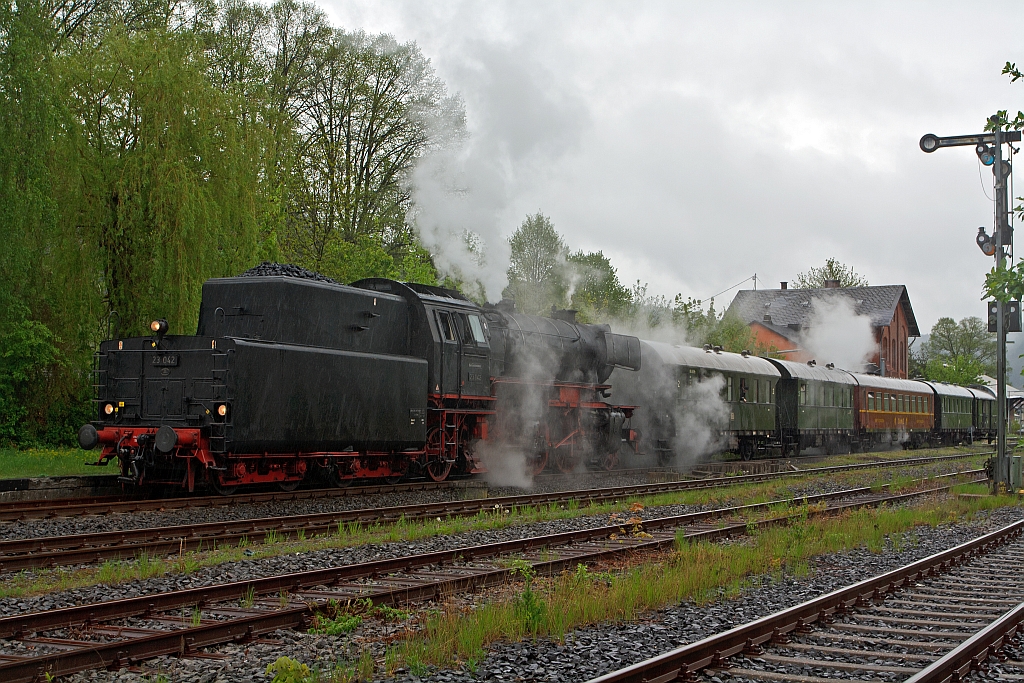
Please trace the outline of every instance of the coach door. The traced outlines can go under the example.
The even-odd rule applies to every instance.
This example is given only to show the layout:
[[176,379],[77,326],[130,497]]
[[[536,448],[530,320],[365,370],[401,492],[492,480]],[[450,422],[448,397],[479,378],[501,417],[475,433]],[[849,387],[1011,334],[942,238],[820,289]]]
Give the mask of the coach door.
[[441,370],[440,374],[441,382],[440,392],[445,395],[460,395],[460,344],[455,324],[451,314],[446,311],[435,311],[441,344]]

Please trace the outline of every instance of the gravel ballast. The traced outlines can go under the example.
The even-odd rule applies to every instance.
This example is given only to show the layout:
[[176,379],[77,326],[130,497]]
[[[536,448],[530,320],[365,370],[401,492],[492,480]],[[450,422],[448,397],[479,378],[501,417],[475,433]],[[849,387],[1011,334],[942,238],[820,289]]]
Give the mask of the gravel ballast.
[[[822,557],[812,562],[813,574],[801,579],[786,577],[776,583],[767,579],[734,600],[725,600],[699,607],[690,603],[656,611],[639,623],[607,624],[578,629],[561,644],[545,640],[496,644],[473,671],[433,671],[419,678],[405,671],[388,680],[436,682],[473,681],[583,681],[801,602],[815,596],[949,548],[1024,517],[1024,508],[1009,508],[978,516],[977,521],[946,525],[936,528],[921,527],[909,533],[914,542],[888,546],[881,554],[861,549]],[[370,620],[350,635],[332,637],[293,632],[277,632],[278,643],[254,643],[213,648],[213,652],[228,656],[224,660],[164,658],[147,664],[150,674],[89,672],[68,678],[74,681],[147,681],[160,671],[170,680],[191,683],[228,683],[265,679],[265,667],[283,655],[329,671],[339,661],[347,662],[357,657],[361,644],[369,640],[371,649],[379,656],[383,653],[382,630],[399,628]],[[412,544],[395,544],[410,552]],[[226,577],[218,571],[220,581]]]

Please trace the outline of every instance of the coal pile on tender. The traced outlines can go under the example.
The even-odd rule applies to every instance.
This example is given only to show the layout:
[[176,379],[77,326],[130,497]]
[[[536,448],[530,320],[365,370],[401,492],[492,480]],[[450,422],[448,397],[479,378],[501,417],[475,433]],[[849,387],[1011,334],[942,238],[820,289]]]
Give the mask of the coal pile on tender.
[[284,276],[309,279],[317,281],[335,284],[339,284],[334,280],[325,276],[297,265],[276,263],[274,262],[265,261],[240,274],[239,277],[280,276]]

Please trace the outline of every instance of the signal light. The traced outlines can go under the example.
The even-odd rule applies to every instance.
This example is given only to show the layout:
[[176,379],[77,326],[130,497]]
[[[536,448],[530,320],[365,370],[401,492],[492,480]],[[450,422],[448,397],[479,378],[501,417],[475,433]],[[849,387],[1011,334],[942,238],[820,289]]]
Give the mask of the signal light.
[[919,145],[922,151],[929,153],[933,152],[939,148],[939,138],[933,134],[926,134],[921,139]]
[[996,249],[995,243],[990,236],[986,234],[984,226],[978,228],[978,232],[976,240],[979,247],[986,256],[994,256]]
[[995,162],[995,153],[992,147],[984,143],[979,143],[976,147],[976,153],[983,165],[990,166]]

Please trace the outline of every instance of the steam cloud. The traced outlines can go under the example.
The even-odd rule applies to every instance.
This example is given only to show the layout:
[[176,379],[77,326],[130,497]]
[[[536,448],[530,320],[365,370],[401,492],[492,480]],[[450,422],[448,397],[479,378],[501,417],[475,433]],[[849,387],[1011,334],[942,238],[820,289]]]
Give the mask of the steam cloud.
[[721,449],[723,445],[720,440],[721,431],[728,428],[730,408],[721,396],[725,383],[724,376],[715,375],[702,381],[691,385],[684,390],[675,411],[676,429],[676,436],[673,444],[678,460],[683,460],[681,464],[695,461]]
[[808,324],[808,328],[802,337],[802,343],[806,351],[812,354],[818,364],[833,363],[838,367],[853,371],[860,371],[875,349],[876,345],[870,316],[856,314],[852,302],[847,298],[838,294],[837,296],[812,300],[812,309]]

